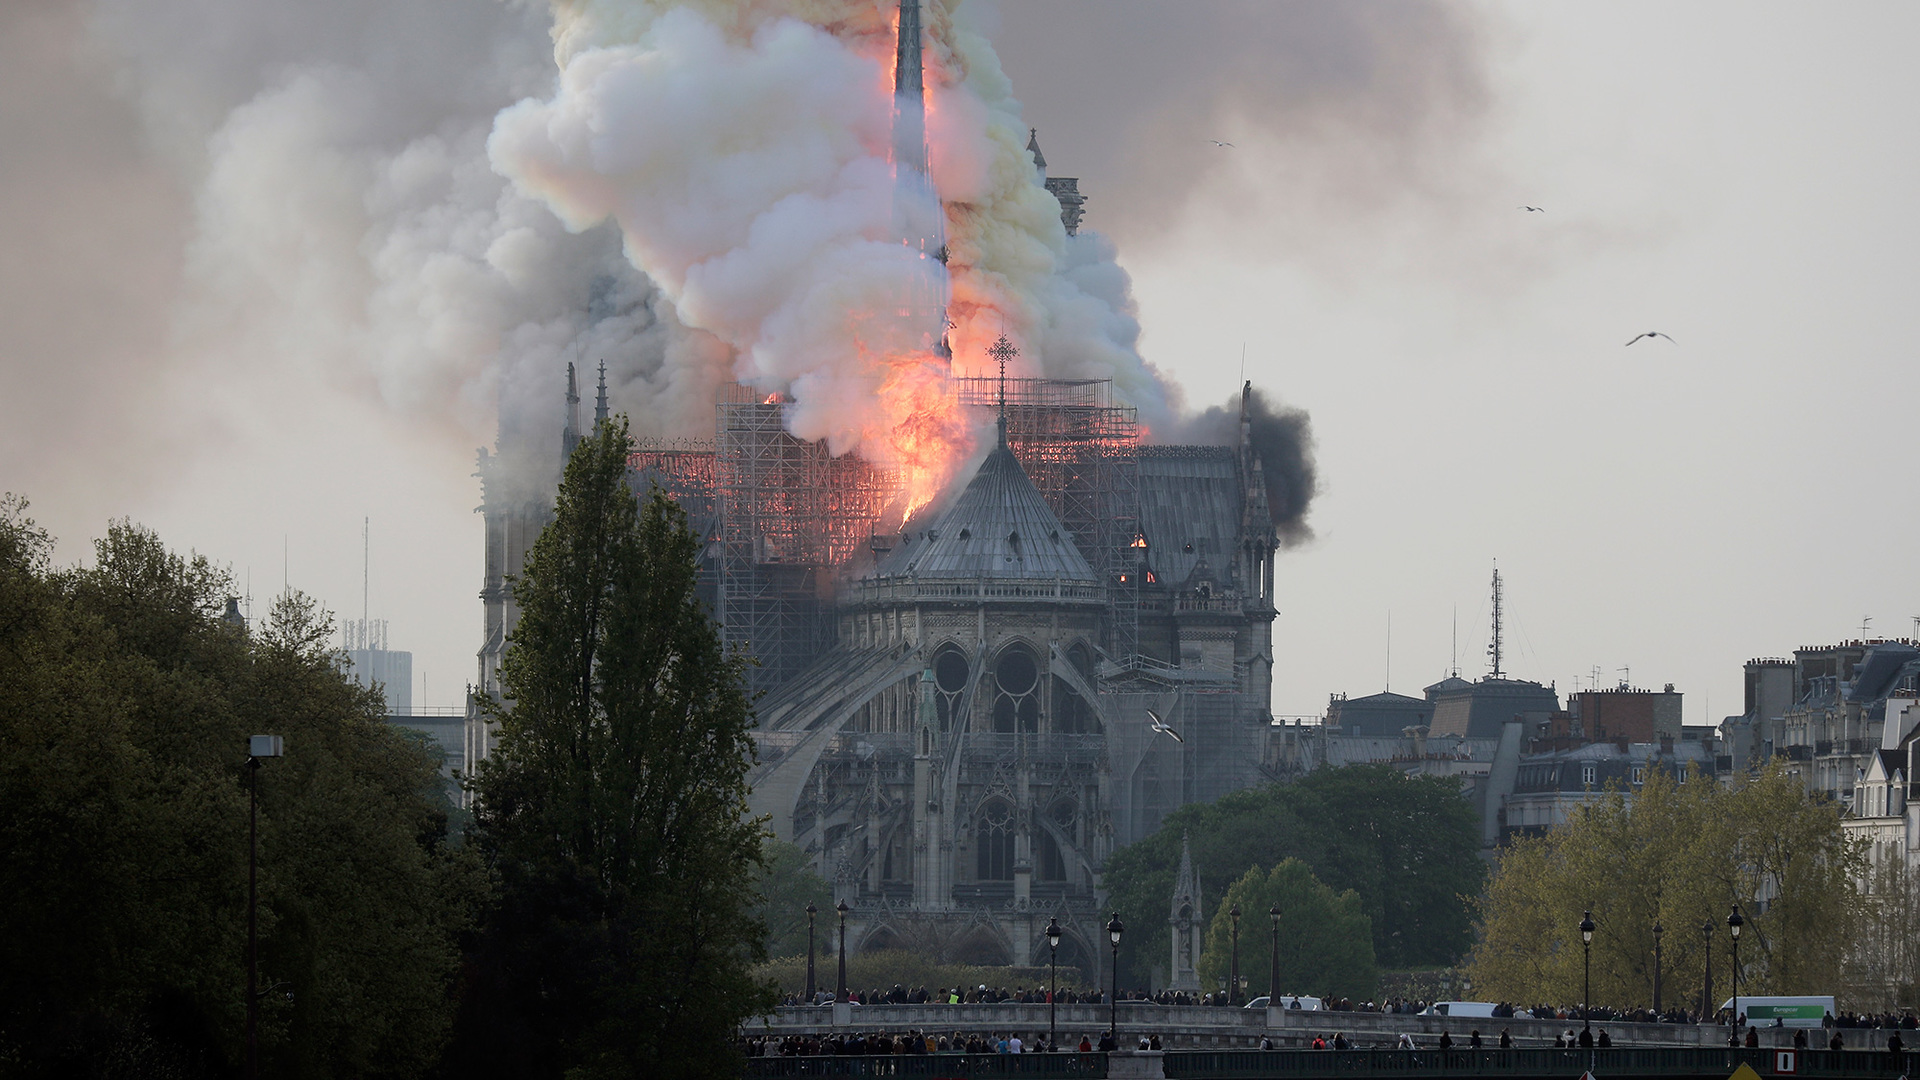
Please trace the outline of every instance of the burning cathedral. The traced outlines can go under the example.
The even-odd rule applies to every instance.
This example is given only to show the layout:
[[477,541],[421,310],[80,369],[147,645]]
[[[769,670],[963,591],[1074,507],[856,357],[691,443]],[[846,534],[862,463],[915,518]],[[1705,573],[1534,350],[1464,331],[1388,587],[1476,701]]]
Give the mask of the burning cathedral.
[[[850,950],[905,947],[954,963],[1044,964],[1049,919],[1065,928],[1059,960],[1094,975],[1105,962],[1102,871],[1110,852],[1153,831],[1172,809],[1256,784],[1270,698],[1277,501],[1291,500],[1259,432],[1259,397],[1243,387],[1237,429],[1218,445],[1153,445],[1111,380],[1007,377],[1018,351],[1003,335],[984,357],[954,357],[942,332],[924,345],[944,368],[939,389],[947,407],[984,433],[985,457],[911,514],[906,473],[789,433],[793,397],[729,385],[718,397],[711,440],[641,440],[629,463],[637,491],[657,484],[681,505],[704,542],[700,581],[727,643],[753,655],[758,725],[751,800],[777,837],[803,848],[846,906]],[[482,452],[486,531],[485,626],[476,694],[491,694],[516,615],[509,583],[550,512],[542,502],[505,496]],[[896,64],[895,161],[908,186],[927,183],[919,2],[900,0]],[[901,285],[902,308],[934,308],[932,326],[945,326],[944,245],[939,219],[919,223],[904,199],[894,221],[924,271]],[[1083,200],[1074,178],[1047,178],[1036,138],[1027,146],[1070,234],[1078,230]],[[581,388],[570,366],[559,446],[578,441]],[[468,766],[491,751],[491,733],[476,711],[468,722]],[[593,416],[604,420],[610,409],[603,365]]]

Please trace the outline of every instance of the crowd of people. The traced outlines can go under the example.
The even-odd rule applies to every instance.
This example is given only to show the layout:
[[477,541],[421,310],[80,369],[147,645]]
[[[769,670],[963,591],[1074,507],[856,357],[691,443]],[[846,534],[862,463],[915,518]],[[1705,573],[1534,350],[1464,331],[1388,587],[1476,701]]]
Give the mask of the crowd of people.
[[[1012,1054],[1066,1052],[1109,1052],[1119,1049],[1111,1033],[1061,1038],[1058,1043],[1049,1043],[1047,1033],[1036,1033],[1026,1040],[1020,1032],[967,1033],[958,1031],[948,1034],[915,1031],[900,1034],[858,1033],[844,1035],[768,1037],[742,1040],[741,1048],[747,1055],[766,1057],[958,1054]],[[1140,1038],[1137,1049],[1162,1049],[1158,1035]]]

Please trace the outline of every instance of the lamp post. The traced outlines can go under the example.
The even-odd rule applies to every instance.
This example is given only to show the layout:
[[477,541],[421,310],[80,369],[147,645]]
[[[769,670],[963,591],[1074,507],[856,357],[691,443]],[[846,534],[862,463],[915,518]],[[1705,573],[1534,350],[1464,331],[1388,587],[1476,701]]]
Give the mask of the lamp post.
[[280,736],[256,735],[249,738],[249,755],[246,763],[249,795],[249,864],[247,938],[247,984],[245,1038],[246,1067],[249,1080],[258,1080],[257,1032],[259,1003],[257,961],[257,780],[262,758],[283,756],[283,742]]
[[1050,1049],[1057,1048],[1056,1004],[1057,996],[1057,951],[1063,932],[1056,917],[1052,917],[1045,930],[1050,952],[1050,990],[1048,999],[1049,1007],[1049,1037],[1048,1044]]
[[1272,925],[1272,950],[1270,964],[1269,1008],[1273,1007],[1277,1002],[1279,985],[1280,917],[1281,913],[1277,904],[1270,908],[1269,913]]
[[1231,930],[1230,968],[1229,1005],[1239,1005],[1238,933],[1241,910],[1237,904],[1230,909]]
[[835,907],[839,917],[839,941],[837,987],[835,1001],[840,1004],[848,1001],[846,981],[846,951],[845,928],[846,916],[849,909],[845,901],[841,899]]
[[1715,927],[1710,919],[1701,926],[1705,952],[1705,973],[1700,1018],[1703,1023],[1708,1021],[1713,1015],[1715,1011],[1711,1005],[1711,999],[1713,995],[1713,979],[1711,965],[1711,944]]
[[1662,998],[1662,937],[1665,929],[1657,919],[1652,929],[1654,940],[1655,962],[1653,982],[1653,1010],[1657,1021],[1661,1012]]
[[1117,1011],[1118,977],[1117,960],[1118,950],[1124,928],[1117,911],[1112,916],[1106,928],[1110,938],[1112,955],[1110,1007],[1110,1037],[1115,1048],[1118,1049],[1117,1032]]
[[1579,928],[1583,943],[1583,1003],[1582,1007],[1583,1037],[1591,1047],[1590,1008],[1590,960],[1591,944],[1596,927],[1589,911],[1584,912]]
[[1736,1034],[1741,1026],[1741,1013],[1739,1007],[1739,981],[1740,969],[1738,961],[1738,944],[1745,921],[1736,903],[1732,908],[1727,920],[1732,943],[1733,1019]]
[[817,1004],[817,992],[815,970],[815,918],[818,910],[810,900],[805,909],[808,920],[808,950],[805,986],[806,1004],[810,1006]]

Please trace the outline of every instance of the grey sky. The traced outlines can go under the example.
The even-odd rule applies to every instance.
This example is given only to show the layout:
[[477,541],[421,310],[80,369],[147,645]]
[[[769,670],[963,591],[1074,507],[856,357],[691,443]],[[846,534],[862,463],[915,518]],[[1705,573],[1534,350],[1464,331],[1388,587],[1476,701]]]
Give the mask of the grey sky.
[[[1313,416],[1322,489],[1311,520],[1318,538],[1281,559],[1275,712],[1317,713],[1330,693],[1380,689],[1391,608],[1393,688],[1410,692],[1446,673],[1456,604],[1462,671],[1483,671],[1487,573],[1496,557],[1508,578],[1508,670],[1570,687],[1589,673],[1686,691],[1688,723],[1739,710],[1740,661],[1858,633],[1910,633],[1920,591],[1905,559],[1920,518],[1900,477],[1915,448],[1914,271],[1920,80],[1902,49],[1920,27],[1911,5],[1621,4],[1411,5],[1006,0],[999,11],[1001,56],[1057,174],[1080,176],[1091,226],[1115,236],[1147,329],[1142,350],[1204,406],[1232,391],[1245,343],[1248,378]],[[396,131],[457,129],[527,84],[526,61],[544,47],[538,20],[484,0],[443,0],[406,9],[366,0],[310,26],[296,4],[194,2],[192,12],[231,33],[143,39],[127,61],[126,6],[54,0],[0,11],[0,485],[23,493],[75,559],[110,517],[131,516],[252,576],[256,601],[279,587],[284,545],[292,583],[357,616],[361,517],[373,517],[373,605],[444,705],[471,676],[480,570],[472,449],[489,438],[471,403],[421,401],[460,390],[472,373],[439,367],[414,378],[342,361],[355,344],[285,340],[186,291],[205,165],[193,147],[295,68],[349,72],[374,104],[350,145],[377,148]],[[329,312],[355,285],[303,276],[266,281],[281,301]],[[495,57],[498,77],[448,83],[431,73]],[[443,58],[415,65],[394,41],[442,41]],[[361,232],[285,238],[355,252]],[[1623,345],[1646,329],[1675,338]]]

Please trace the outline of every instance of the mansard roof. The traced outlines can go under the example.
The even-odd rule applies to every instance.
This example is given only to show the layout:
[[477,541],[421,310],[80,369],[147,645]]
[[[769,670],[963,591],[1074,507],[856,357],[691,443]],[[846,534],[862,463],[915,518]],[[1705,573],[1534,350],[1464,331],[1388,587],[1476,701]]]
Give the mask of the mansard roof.
[[904,533],[901,541],[867,577],[872,578],[1057,580],[1095,582],[1096,574],[1005,443],[1004,434],[960,495],[931,528]]

